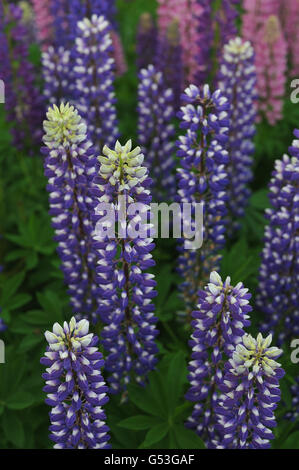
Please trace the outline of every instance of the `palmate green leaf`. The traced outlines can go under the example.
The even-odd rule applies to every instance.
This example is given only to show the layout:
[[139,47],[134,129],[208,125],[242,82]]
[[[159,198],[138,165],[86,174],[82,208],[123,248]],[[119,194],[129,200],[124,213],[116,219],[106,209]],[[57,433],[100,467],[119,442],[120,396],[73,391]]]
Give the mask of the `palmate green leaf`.
[[151,415],[157,416],[161,417],[160,409],[156,407],[156,403],[153,399],[150,392],[149,385],[144,389],[136,385],[131,384],[128,388],[129,395],[129,399],[140,409]]
[[159,424],[160,419],[158,417],[143,415],[136,415],[123,420],[118,423],[118,426],[127,429],[139,431],[140,430],[145,430],[150,428],[155,425]]
[[172,356],[169,366],[167,376],[167,396],[168,408],[169,412],[172,416],[175,414],[175,410],[178,404],[179,398],[181,397],[184,383],[186,382],[187,375],[187,371],[185,358],[183,353],[184,352],[180,351]]
[[16,292],[22,283],[24,279],[25,275],[25,271],[20,271],[20,272],[13,276],[5,279],[2,282],[0,294],[0,303],[2,308],[7,307],[9,307],[11,298]]
[[174,429],[175,437],[180,449],[204,449],[205,447],[204,443],[203,442],[195,432],[189,429],[185,428],[185,426],[181,424],[175,424]]
[[22,410],[31,406],[34,401],[32,395],[28,392],[19,390],[10,397],[9,398],[6,403],[6,407],[13,410]]
[[156,444],[162,440],[167,434],[169,430],[169,426],[167,422],[163,423],[161,423],[154,426],[147,433],[144,441],[140,447],[145,448],[152,446],[154,444]]
[[8,441],[12,443],[15,447],[20,448],[24,447],[25,435],[24,428],[21,420],[16,412],[10,411],[5,411],[2,417],[1,429]]
[[289,436],[283,444],[281,448],[284,449],[299,449],[299,431],[296,431]]

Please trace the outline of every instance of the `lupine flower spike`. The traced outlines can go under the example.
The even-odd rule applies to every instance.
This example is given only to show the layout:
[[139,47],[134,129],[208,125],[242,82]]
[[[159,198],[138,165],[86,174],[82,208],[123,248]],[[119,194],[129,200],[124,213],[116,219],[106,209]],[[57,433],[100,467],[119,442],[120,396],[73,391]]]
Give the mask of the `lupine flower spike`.
[[76,39],[76,63],[75,67],[76,83],[76,92],[79,97],[77,103],[78,108],[83,118],[87,123],[91,138],[98,151],[101,151],[104,144],[108,145],[113,144],[118,136],[118,130],[116,113],[114,89],[113,85],[115,70],[115,64],[114,60],[111,56],[112,46],[111,31],[108,21],[102,16],[92,15],[91,19],[86,18],[78,23],[78,36]]
[[53,327],[53,332],[47,331],[45,335],[48,345],[45,355],[40,362],[47,367],[43,377],[46,383],[43,390],[47,395],[46,404],[52,407],[50,414],[50,439],[55,442],[54,448],[65,449],[106,449],[110,447],[108,443],[109,439],[108,428],[105,422],[106,418],[103,407],[108,401],[107,392],[108,388],[105,384],[101,371],[104,364],[102,356],[97,347],[98,338],[89,332],[89,322],[86,320],[76,321],[74,316],[69,323],[65,322],[62,328],[57,322]]
[[54,104],[58,105],[62,102],[67,102],[72,96],[74,90],[74,86],[71,79],[72,75],[71,69],[70,52],[62,47],[56,49],[51,45],[42,55],[42,60],[44,84],[44,95],[49,106]]
[[272,332],[279,331],[278,344],[281,345],[286,341],[299,337],[299,298],[298,294],[299,286],[299,194],[298,190],[299,182],[299,130],[294,130],[295,138],[289,150],[291,156],[284,155],[282,160],[277,160],[269,188],[272,208],[266,210],[266,216],[270,223],[265,230],[265,242],[262,256],[257,297],[257,305],[264,315],[262,330]]
[[154,64],[155,60],[155,56],[157,47],[157,30],[156,26],[152,17],[149,13],[143,13],[140,18],[138,29],[137,38],[137,66],[138,70],[148,67],[149,64]]
[[248,185],[252,178],[253,155],[255,147],[253,141],[256,130],[255,122],[256,120],[256,76],[254,64],[254,52],[250,43],[239,38],[231,39],[224,49],[220,73],[220,80],[219,87],[230,101],[230,128],[227,149],[230,160],[228,167],[228,175],[229,181],[227,205],[229,221],[228,226],[231,234],[239,224],[237,220],[244,216],[245,209],[248,203],[250,192]]
[[55,239],[58,243],[58,253],[62,262],[62,268],[70,297],[74,313],[80,312],[94,321],[97,321],[97,288],[94,281],[95,271],[95,254],[92,250],[91,241],[91,236],[93,229],[91,218],[94,208],[91,192],[92,186],[92,180],[96,173],[96,167],[97,163],[92,145],[86,134],[86,126],[77,111],[68,104],[61,104],[59,108],[55,105],[48,110],[47,119],[44,123],[45,134],[43,139],[46,146],[42,148],[42,152],[45,156],[44,168],[48,182],[47,189],[49,193],[50,211],[52,218],[52,224],[55,230]]
[[244,333],[244,328],[250,325],[248,313],[252,310],[249,304],[249,300],[251,296],[241,282],[232,287],[230,277],[223,282],[218,273],[212,272],[210,276],[210,282],[205,289],[199,292],[198,311],[191,313],[194,319],[192,323],[193,331],[190,344],[192,348],[192,358],[189,365],[189,379],[191,386],[186,396],[187,399],[195,403],[192,414],[188,421],[187,426],[194,429],[204,440],[209,448],[216,448],[222,438],[215,428],[219,414],[216,409],[220,386],[223,382],[223,361],[229,357],[237,344],[241,342]]
[[182,54],[182,48],[180,42],[179,24],[177,20],[174,20],[169,26],[165,34],[160,33],[157,46],[155,61],[156,68],[163,73],[164,80],[167,87],[173,89],[173,104],[175,111],[179,111],[181,94],[184,87],[184,68]]
[[[142,166],[144,158],[139,147],[132,149],[132,144],[129,140],[124,147],[118,141],[113,150],[105,146],[103,150],[103,156],[99,157],[100,167],[97,183],[98,187],[97,193],[99,206],[97,207],[95,245],[99,259],[96,269],[100,303],[98,312],[105,326],[102,331],[103,345],[106,352],[106,368],[110,374],[108,380],[113,394],[124,390],[131,379],[144,384],[147,373],[155,367],[157,349],[155,338],[158,333],[156,326],[157,319],[154,315],[154,306],[151,299],[156,295],[154,275],[147,273],[146,270],[155,264],[151,254],[154,244],[149,232],[150,224],[142,221],[142,213],[148,208],[151,201],[150,188],[151,181],[148,176],[148,169]],[[108,203],[108,210],[118,208],[116,219],[119,231],[111,236],[98,228],[106,214]],[[125,209],[132,203],[139,204],[141,215],[131,214]],[[115,223],[110,223],[110,229],[115,227]],[[140,230],[130,231],[135,226]]]
[[225,375],[220,387],[222,394],[219,400],[217,411],[220,416],[218,430],[222,436],[222,441],[220,447],[228,449],[265,449],[270,448],[270,440],[275,438],[271,429],[277,426],[274,413],[281,396],[279,381],[284,375],[284,371],[276,360],[283,352],[276,347],[270,347],[272,340],[272,334],[264,339],[260,333],[256,339],[249,335],[244,335],[241,343],[237,345],[232,357],[225,365]]
[[52,39],[52,31],[53,19],[51,15],[51,0],[32,0],[33,5],[37,30],[37,36],[43,47],[44,50],[51,45]]
[[181,166],[178,170],[178,203],[192,203],[192,217],[194,217],[195,204],[203,203],[203,244],[200,250],[185,249],[183,244],[179,245],[180,253],[178,271],[184,281],[180,286],[188,314],[195,308],[199,288],[204,286],[208,280],[210,272],[218,269],[220,259],[219,252],[225,241],[225,225],[228,176],[226,167],[228,162],[228,154],[225,148],[227,143],[229,128],[229,102],[219,89],[212,94],[207,84],[201,88],[192,85],[184,91],[182,98],[184,104],[179,115],[181,119],[181,128],[186,130],[186,134],[179,137],[177,154],[181,159]]
[[146,155],[146,159],[145,163],[153,180],[153,195],[156,201],[161,201],[166,199],[172,200],[176,191],[175,177],[173,172],[175,163],[174,161],[175,145],[174,140],[175,130],[174,126],[171,122],[174,117],[173,100],[173,91],[165,86],[165,82],[164,77],[161,72],[157,71],[153,65],[149,65],[147,69],[142,69],[139,75],[138,102],[138,136],[142,151]]

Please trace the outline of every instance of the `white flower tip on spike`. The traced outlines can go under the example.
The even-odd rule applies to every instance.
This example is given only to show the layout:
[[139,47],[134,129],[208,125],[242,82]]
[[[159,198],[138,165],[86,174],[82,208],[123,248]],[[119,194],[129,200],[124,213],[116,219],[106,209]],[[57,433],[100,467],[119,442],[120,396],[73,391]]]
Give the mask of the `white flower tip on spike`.
[[57,341],[57,336],[53,333],[49,331],[46,331],[44,334],[47,341],[50,345],[56,343]]
[[64,336],[64,331],[62,327],[59,323],[56,322],[53,326],[53,333],[58,336],[64,337],[65,335]]
[[213,271],[210,275],[210,282],[211,282],[218,285],[218,284],[220,285],[222,284],[222,280],[220,275],[215,271]]

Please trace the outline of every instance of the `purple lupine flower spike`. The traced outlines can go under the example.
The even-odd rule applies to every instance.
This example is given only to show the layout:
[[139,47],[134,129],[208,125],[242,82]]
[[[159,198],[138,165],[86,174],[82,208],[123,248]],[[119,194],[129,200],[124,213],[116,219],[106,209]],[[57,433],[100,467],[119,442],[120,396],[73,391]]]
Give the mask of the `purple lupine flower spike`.
[[53,327],[53,332],[47,331],[45,337],[49,345],[41,363],[47,367],[43,377],[46,383],[43,390],[47,395],[46,404],[52,407],[50,414],[50,438],[55,443],[54,448],[63,449],[106,449],[111,447],[108,443],[109,437],[109,429],[105,422],[106,418],[103,406],[108,402],[107,390],[108,390],[101,373],[104,362],[102,355],[97,349],[98,337],[89,332],[89,322],[86,320],[76,321],[74,316],[69,323],[65,321],[63,327],[56,322]]
[[[197,0],[202,9],[201,14],[198,15],[198,27],[200,40],[198,45],[199,49],[198,61],[199,67],[197,77],[197,82],[201,83],[206,80],[211,72],[214,77],[218,69],[217,62],[220,58],[221,53],[225,44],[231,39],[237,35],[236,19],[238,15],[236,7],[240,2],[240,0],[225,0],[218,2],[216,8],[214,8],[216,3],[210,0]],[[216,52],[214,60],[212,59]]]
[[199,292],[198,310],[191,313],[194,319],[192,323],[193,331],[190,343],[192,350],[192,358],[189,364],[189,379],[191,387],[186,395],[187,399],[195,403],[192,414],[186,423],[187,427],[194,429],[210,448],[215,448],[219,443],[221,437],[215,428],[218,414],[216,410],[219,391],[219,386],[223,381],[223,368],[224,360],[230,356],[235,347],[241,340],[244,335],[244,328],[250,325],[248,313],[252,310],[248,302],[251,296],[241,282],[232,287],[230,277],[223,282],[218,273],[212,272],[210,276],[210,282],[205,289]]
[[42,55],[42,60],[44,84],[44,95],[48,105],[59,104],[64,101],[67,102],[72,97],[74,86],[71,80],[71,74],[70,51],[66,50],[61,46],[56,49],[51,45]]
[[176,192],[176,185],[174,172],[175,160],[174,162],[175,146],[174,142],[175,128],[171,121],[174,117],[173,100],[173,91],[165,86],[164,76],[153,65],[149,65],[148,68],[141,70],[139,75],[138,102],[138,138],[141,145],[142,151],[146,156],[145,163],[153,180],[153,196],[156,201],[172,200]]
[[223,438],[218,448],[247,449],[265,449],[270,448],[270,440],[275,438],[272,429],[277,426],[274,413],[280,399],[281,394],[278,381],[284,376],[284,371],[276,360],[283,351],[275,347],[270,347],[272,340],[272,334],[265,338],[260,333],[255,340],[251,335],[244,335],[242,342],[238,344],[232,356],[225,365],[225,374],[220,386],[222,394],[219,399],[217,410],[220,417],[217,428]]
[[256,85],[256,76],[254,62],[254,51],[250,43],[238,37],[233,39],[224,47],[221,65],[219,87],[230,101],[230,128],[227,146],[230,162],[228,166],[228,176],[229,180],[227,205],[229,222],[228,226],[231,233],[240,226],[237,220],[243,217],[251,193],[247,184],[252,180],[252,174],[253,156],[255,147],[253,141],[256,130],[255,122],[257,115],[255,104],[256,96],[255,83]]
[[109,24],[104,16],[100,16],[92,15],[91,19],[86,18],[78,23],[78,36],[76,39],[76,63],[75,67],[76,83],[76,92],[78,96],[77,106],[83,118],[86,122],[92,139],[98,151],[101,151],[104,144],[109,145],[113,145],[119,134],[116,113],[114,86],[114,71],[115,65],[114,60],[111,56],[112,47],[112,41]]
[[[29,48],[26,40],[27,36],[27,32],[23,22],[23,13],[21,8],[15,5],[8,5],[1,13],[0,27],[2,40],[1,45],[4,49],[1,56],[0,73],[0,79],[4,80],[6,87],[6,107],[8,120],[13,123],[12,133],[15,146],[19,149],[25,149],[31,153],[33,145],[40,145],[42,134],[41,122],[43,118],[44,110],[42,97],[38,89],[35,84],[35,80],[33,67],[29,60]],[[7,28],[9,41],[4,36],[4,28]]]
[[[124,391],[131,378],[144,385],[147,373],[155,367],[157,349],[155,338],[158,334],[152,298],[156,296],[154,275],[145,272],[155,264],[151,254],[154,244],[149,232],[150,224],[140,222],[140,216],[135,214],[130,215],[124,211],[131,203],[138,204],[142,211],[148,207],[151,201],[150,186],[151,182],[147,168],[142,166],[144,158],[139,147],[132,149],[132,144],[129,140],[124,147],[117,141],[114,151],[104,146],[103,156],[99,157],[100,167],[99,176],[95,182],[97,186],[98,206],[96,212],[96,234],[94,238],[99,260],[96,268],[100,302],[99,313],[105,326],[102,331],[103,345],[107,354],[105,367],[110,374],[108,378],[111,394]],[[119,211],[117,218],[118,232],[110,236],[98,228],[107,209],[107,204],[112,208],[118,207]],[[130,232],[129,228],[136,223],[140,227],[137,233]],[[113,222],[109,227],[115,229]]]
[[62,103],[59,108],[55,105],[48,110],[47,119],[44,123],[45,134],[43,139],[46,146],[41,149],[46,158],[44,163],[45,175],[48,179],[47,189],[49,193],[50,211],[52,218],[52,224],[55,230],[55,239],[58,243],[58,253],[61,259],[64,276],[74,313],[79,312],[87,316],[93,321],[97,322],[97,303],[98,295],[95,280],[95,265],[96,257],[92,247],[92,240],[93,224],[91,219],[94,208],[94,200],[91,193],[92,187],[92,180],[96,173],[97,163],[91,141],[88,139],[86,126],[76,109],[68,104]]
[[180,42],[179,23],[175,19],[169,26],[164,36],[161,32],[158,41],[155,60],[156,69],[162,72],[167,87],[173,89],[173,104],[175,111],[179,111],[181,95],[184,87],[184,68],[182,54],[182,48]]
[[229,123],[228,111],[229,107],[228,99],[218,90],[212,93],[207,84],[200,88],[190,85],[182,96],[183,106],[179,115],[181,119],[181,128],[186,130],[186,134],[179,137],[177,154],[181,159],[181,166],[178,170],[178,202],[193,204],[200,203],[204,204],[203,221],[203,246],[199,249],[185,249],[182,242],[179,246],[180,253],[178,271],[184,281],[180,286],[186,307],[187,314],[190,315],[197,302],[198,290],[207,282],[210,272],[219,269],[220,256],[219,251],[223,246],[225,239],[224,235],[225,229],[226,203],[227,198],[226,189],[228,182],[227,170],[228,154],[225,148],[228,139]]
[[157,28],[152,17],[150,13],[143,13],[140,18],[138,29],[136,45],[137,49],[137,66],[138,70],[148,67],[149,64],[154,64],[155,60],[155,56],[157,47],[157,43],[158,35]]
[[296,138],[289,149],[291,157],[285,154],[281,160],[277,160],[269,187],[272,208],[266,210],[266,216],[269,222],[265,230],[265,240],[259,276],[259,281],[256,304],[264,314],[264,321],[262,325],[262,331],[270,331],[274,334],[279,331],[277,340],[279,345],[299,337],[299,237],[298,233],[299,225],[299,130],[295,130],[294,134]]

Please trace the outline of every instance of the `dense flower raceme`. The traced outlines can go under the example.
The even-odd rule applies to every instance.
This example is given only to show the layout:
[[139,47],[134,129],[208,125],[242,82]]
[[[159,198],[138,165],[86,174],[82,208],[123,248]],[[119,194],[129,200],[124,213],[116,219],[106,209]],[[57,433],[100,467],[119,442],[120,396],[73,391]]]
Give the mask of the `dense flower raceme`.
[[58,104],[64,101],[67,101],[73,96],[74,86],[71,79],[72,74],[71,70],[70,51],[66,50],[62,47],[55,48],[51,45],[46,51],[42,53],[42,67],[44,82],[44,95],[46,100],[49,105]]
[[255,147],[253,141],[256,130],[255,122],[256,120],[256,91],[255,87],[256,83],[256,76],[254,64],[254,52],[250,43],[239,38],[234,38],[224,48],[220,72],[220,81],[219,86],[230,102],[230,128],[227,146],[230,162],[228,169],[229,184],[228,195],[229,226],[231,231],[238,226],[236,220],[243,216],[246,205],[247,206],[250,193],[248,185],[252,178],[253,155]]
[[191,85],[182,97],[184,105],[179,114],[181,121],[181,128],[186,130],[186,134],[179,137],[177,154],[181,160],[181,166],[178,170],[178,193],[177,200],[181,203],[203,203],[203,246],[198,250],[186,250],[183,243],[179,247],[180,253],[178,270],[184,281],[180,286],[189,315],[196,306],[198,289],[207,282],[210,272],[218,269],[220,257],[218,253],[225,241],[225,218],[227,213],[226,206],[227,195],[226,188],[228,183],[227,166],[229,159],[226,147],[229,129],[229,102],[219,89],[212,93],[207,84],[201,88]]
[[[224,0],[219,2],[208,0],[196,0],[200,8],[198,16],[198,31],[199,35],[198,44],[198,68],[197,80],[200,84],[207,79],[210,72],[214,77],[218,68],[217,63],[220,59],[223,48],[231,38],[235,37],[237,33],[236,20],[238,14],[236,9],[236,5],[240,4],[240,0]],[[216,62],[214,64],[212,58],[214,54]]]
[[46,383],[43,390],[47,394],[46,403],[53,408],[50,413],[50,439],[55,442],[54,448],[67,449],[106,449],[110,447],[108,443],[109,437],[109,429],[105,423],[106,417],[103,407],[108,400],[107,393],[108,388],[105,384],[101,371],[104,364],[102,356],[97,347],[98,338],[89,332],[89,322],[86,320],[76,321],[74,316],[69,323],[65,322],[62,328],[57,322],[53,327],[53,332],[48,331],[44,334],[49,345],[41,363],[47,367],[43,377]]
[[255,44],[258,39],[256,35],[260,31],[267,20],[271,15],[279,15],[280,0],[244,0],[244,8],[245,12],[243,16],[242,29],[242,36],[246,39]]
[[182,48],[180,42],[179,24],[175,19],[169,26],[165,34],[160,33],[156,51],[155,64],[156,68],[163,73],[164,80],[167,87],[172,89],[173,93],[173,105],[175,110],[178,111],[180,106],[180,100],[184,85],[184,67],[182,57]]
[[83,118],[86,122],[93,142],[96,147],[97,151],[101,151],[104,144],[113,145],[118,135],[118,128],[115,103],[114,83],[114,72],[115,64],[114,60],[111,56],[112,46],[112,42],[109,23],[104,16],[92,15],[91,19],[86,18],[78,23],[78,36],[76,39],[76,64],[74,69],[76,80],[76,89],[75,93],[78,97],[77,104],[79,110]]
[[299,336],[299,299],[298,295],[299,285],[299,189],[299,131],[295,130],[295,138],[290,149],[291,157],[284,155],[282,159],[275,162],[275,170],[269,186],[272,208],[265,211],[270,224],[265,228],[265,240],[260,271],[257,304],[260,310],[265,314],[263,327],[263,331],[280,332],[278,337],[279,345]]
[[154,64],[155,60],[155,56],[157,47],[157,39],[158,35],[156,26],[152,16],[148,13],[143,13],[140,18],[138,28],[136,47],[137,49],[137,66],[138,70],[148,67],[149,64]]
[[173,99],[173,91],[165,86],[164,76],[152,65],[147,68],[141,70],[139,76],[138,101],[138,138],[141,145],[142,151],[146,156],[146,165],[153,180],[153,196],[157,201],[172,200],[176,192],[176,185],[174,173],[174,164],[175,144],[174,140],[175,130],[174,125],[170,122],[174,118]]
[[73,107],[68,104],[61,104],[59,108],[55,105],[47,112],[47,119],[44,123],[45,134],[43,139],[45,144],[41,151],[45,156],[44,166],[45,174],[48,179],[47,189],[49,193],[50,213],[52,217],[52,224],[55,230],[55,239],[58,243],[58,253],[62,262],[62,269],[69,292],[74,313],[78,312],[97,322],[98,291],[95,282],[95,254],[92,249],[92,238],[93,224],[91,218],[94,208],[94,200],[91,193],[92,187],[92,180],[96,172],[97,163],[91,141],[87,137],[86,125]]
[[[147,373],[155,367],[157,349],[155,338],[158,333],[156,326],[157,319],[154,315],[154,306],[151,299],[156,295],[154,276],[145,271],[155,264],[151,254],[154,244],[149,232],[150,225],[143,220],[141,215],[130,213],[124,209],[131,203],[142,203],[141,213],[151,202],[150,186],[151,182],[146,168],[142,166],[144,157],[139,146],[132,151],[132,144],[129,140],[124,147],[117,141],[114,151],[104,146],[103,156],[99,157],[100,164],[99,177],[95,182],[98,186],[97,193],[99,206],[96,211],[96,234],[94,238],[99,260],[96,268],[100,302],[98,312],[105,326],[102,331],[102,342],[107,354],[106,368],[110,374],[108,379],[112,393],[117,393],[125,389],[131,378],[143,385]],[[111,235],[98,229],[107,211],[99,204],[106,204],[118,210],[115,215],[118,228],[117,233]],[[140,227],[138,233],[130,233],[132,224]],[[114,229],[114,223],[109,226]]]
[[194,80],[198,66],[198,50],[200,39],[198,32],[198,17],[201,13],[202,9],[197,0],[159,0],[158,15],[159,31],[162,36],[165,36],[170,25],[175,21],[177,21],[179,25],[180,39],[182,49],[184,68],[185,66],[185,81],[189,83]]
[[115,0],[51,0],[52,7],[51,9],[54,20],[54,30],[55,34],[54,43],[55,46],[61,46],[67,49],[73,48],[72,47],[77,34],[77,24],[85,17],[89,18],[94,14],[98,16],[104,15],[110,22],[113,22],[115,13]]
[[257,86],[259,98],[258,107],[263,116],[273,125],[282,117],[282,113],[284,90],[286,80],[287,58],[287,43],[284,37],[279,18],[279,0],[266,0],[262,1],[258,0],[253,1],[249,0],[244,2],[245,14],[243,20],[243,36],[252,43],[255,51],[255,60],[257,76]]
[[221,417],[217,428],[222,436],[222,441],[220,447],[238,449],[266,449],[270,447],[270,440],[274,438],[272,430],[276,425],[274,412],[280,399],[281,394],[278,381],[283,377],[284,372],[276,360],[283,352],[276,347],[270,347],[272,340],[272,335],[264,338],[259,334],[256,340],[250,335],[244,335],[242,343],[238,344],[232,356],[225,365],[225,374],[220,386],[222,394],[219,399],[217,411]]
[[283,103],[283,99],[285,92],[287,61],[287,45],[283,35],[278,16],[270,16],[258,35],[259,39],[255,46],[256,56],[256,68],[258,80],[257,84],[259,99],[259,108],[263,116],[265,116],[271,125],[273,125],[282,118]]
[[[35,79],[33,66],[29,61],[29,54],[28,45],[26,41],[27,34],[26,29],[22,21],[23,15],[21,8],[14,5],[10,5],[1,11],[0,28],[1,49],[0,78],[4,81],[6,88],[6,103],[7,119],[14,124],[11,131],[13,136],[14,143],[19,150],[25,148],[29,151],[32,151],[32,147],[41,143],[42,132],[40,123],[43,117],[43,101],[38,89],[35,84]],[[6,29],[8,37],[6,39],[4,29]]]
[[299,4],[298,0],[282,0],[280,7],[280,18],[282,18],[282,25],[284,34],[287,41],[288,47],[289,52],[291,60],[291,73],[292,77],[297,78],[299,74],[299,61],[296,44],[298,44],[299,38]]
[[216,272],[212,272],[210,276],[210,282],[205,289],[199,292],[198,311],[193,312],[192,333],[190,344],[192,348],[192,358],[189,364],[189,379],[191,386],[186,396],[187,399],[195,403],[192,414],[188,421],[187,426],[194,429],[204,440],[209,447],[217,447],[221,441],[221,436],[215,428],[219,418],[217,407],[219,392],[219,388],[223,382],[223,370],[224,360],[229,357],[237,344],[241,342],[244,332],[244,328],[250,325],[248,314],[251,310],[249,300],[251,296],[241,282],[232,287],[229,276],[224,282]]
[[32,0],[33,5],[34,9],[35,19],[37,31],[37,36],[39,40],[42,44],[43,48],[47,48],[50,44],[52,40],[52,33],[53,19],[51,15],[51,0]]

